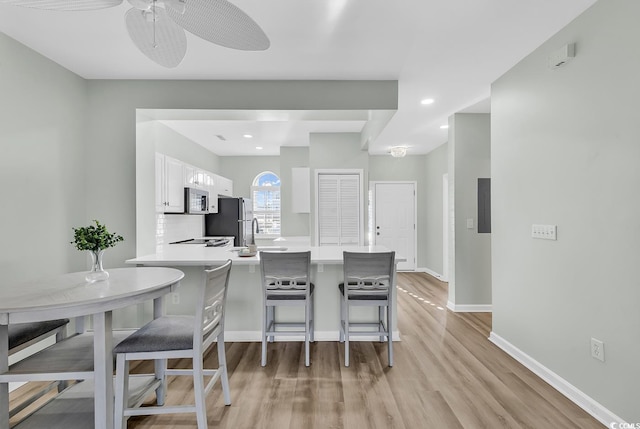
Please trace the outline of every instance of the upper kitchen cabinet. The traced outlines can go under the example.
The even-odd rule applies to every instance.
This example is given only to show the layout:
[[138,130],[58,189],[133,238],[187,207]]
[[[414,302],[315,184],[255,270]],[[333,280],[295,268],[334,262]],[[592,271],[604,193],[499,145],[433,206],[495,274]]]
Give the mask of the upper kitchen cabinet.
[[218,213],[218,196],[233,197],[233,184],[232,180],[183,162],[160,153],[156,153],[156,211],[167,213],[184,213],[184,188],[194,188],[209,191],[209,213]]
[[205,190],[209,191],[209,213],[218,213],[218,191],[216,186],[215,175],[209,172],[205,172],[204,177]]
[[156,153],[155,164],[155,179],[156,211],[167,213],[184,213],[184,204],[183,163],[178,160],[162,154]]
[[208,184],[207,183],[206,176],[211,174],[203,170],[188,164],[183,164],[184,178],[184,187],[190,187],[200,189],[207,189]]
[[216,186],[219,196],[233,197],[233,180],[218,175],[214,175],[215,177]]

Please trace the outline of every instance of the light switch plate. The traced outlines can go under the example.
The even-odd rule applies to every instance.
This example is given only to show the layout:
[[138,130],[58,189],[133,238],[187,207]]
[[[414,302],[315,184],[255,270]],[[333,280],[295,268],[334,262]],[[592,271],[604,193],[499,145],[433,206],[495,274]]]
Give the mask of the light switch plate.
[[544,239],[549,240],[556,240],[557,234],[557,225],[551,225],[533,224],[532,227],[531,234],[532,238]]

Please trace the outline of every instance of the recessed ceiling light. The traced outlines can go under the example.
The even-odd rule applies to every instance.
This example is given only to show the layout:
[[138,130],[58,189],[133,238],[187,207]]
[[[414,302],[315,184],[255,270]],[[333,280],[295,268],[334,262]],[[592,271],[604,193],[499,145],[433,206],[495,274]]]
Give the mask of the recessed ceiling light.
[[249,138],[247,139],[253,138],[253,135],[249,134],[244,134],[243,137],[245,138]]
[[422,100],[421,99],[421,104],[424,105],[429,105],[433,103],[434,103],[435,100],[431,98],[427,98]]
[[257,146],[256,149],[258,150],[262,150],[263,148],[264,147]]
[[449,127],[449,125],[447,124],[443,125],[442,126],[441,124],[440,129],[448,129]]

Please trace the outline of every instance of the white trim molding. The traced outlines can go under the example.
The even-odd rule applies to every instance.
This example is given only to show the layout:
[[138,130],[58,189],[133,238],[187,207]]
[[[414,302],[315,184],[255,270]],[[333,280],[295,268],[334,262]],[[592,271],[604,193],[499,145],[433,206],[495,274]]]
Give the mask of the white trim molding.
[[462,304],[458,305],[453,303],[452,301],[447,301],[447,308],[452,311],[457,312],[492,312],[492,304],[476,305],[470,305]]
[[425,273],[441,281],[446,282],[448,281],[444,278],[444,276],[428,268],[424,267],[419,267],[414,271]]
[[566,397],[595,418],[607,427],[613,427],[612,425],[615,421],[617,427],[624,426],[624,420],[613,413],[596,401],[578,389],[567,381],[497,334],[492,331],[488,339],[498,347],[523,365]]

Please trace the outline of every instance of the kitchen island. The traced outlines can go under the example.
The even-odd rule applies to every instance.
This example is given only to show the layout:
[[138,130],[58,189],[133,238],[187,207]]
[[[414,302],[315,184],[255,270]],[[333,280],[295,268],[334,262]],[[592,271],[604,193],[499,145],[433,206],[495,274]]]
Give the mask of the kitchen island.
[[[223,249],[190,244],[186,245],[175,244],[160,247],[156,253],[128,260],[127,263],[142,266],[162,266],[179,268],[186,274],[177,292],[167,300],[167,314],[187,314],[193,311],[195,305],[192,291],[198,283],[204,281],[204,269],[222,265],[228,258],[233,261],[228,293],[225,326],[225,338],[230,341],[261,341],[262,292],[259,255],[248,257],[240,256],[236,249]],[[339,337],[339,295],[337,284],[343,280],[343,251],[362,252],[384,252],[389,250],[382,246],[345,246],[300,247],[286,246],[261,246],[258,250],[290,252],[311,250],[312,280],[315,285],[315,339],[321,341],[336,341]],[[299,320],[304,316],[301,308],[278,308],[276,316],[279,320],[290,321]],[[370,308],[354,308],[351,312],[351,321],[370,320],[376,317],[377,310]],[[393,292],[394,319],[393,324],[397,326],[396,288]],[[394,340],[399,339],[399,331],[394,331],[393,336]],[[402,256],[396,255],[396,262],[405,261]],[[370,338],[362,337],[365,341]],[[378,339],[372,335],[371,339]]]

